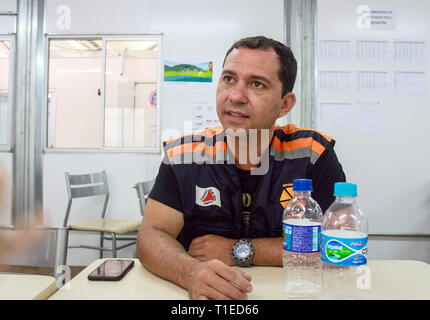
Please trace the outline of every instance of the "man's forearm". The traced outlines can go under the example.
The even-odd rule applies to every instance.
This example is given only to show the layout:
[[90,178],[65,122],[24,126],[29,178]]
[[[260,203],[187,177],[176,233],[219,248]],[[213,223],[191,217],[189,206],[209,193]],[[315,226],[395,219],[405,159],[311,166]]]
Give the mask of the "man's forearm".
[[252,243],[254,247],[255,251],[254,256],[252,262],[253,265],[268,266],[282,266],[282,238],[255,238],[257,239],[252,239]]
[[159,276],[179,285],[188,290],[187,284],[188,280],[192,277],[191,273],[193,269],[192,267],[194,264],[199,263],[199,260],[192,257],[186,252],[179,242],[178,242],[165,232],[154,228],[148,228],[139,232],[139,237],[137,249],[139,259],[144,266],[152,272]]
[[[218,259],[229,265],[236,265],[232,257],[231,250],[237,239],[232,239],[210,234],[200,237],[194,239],[191,243],[189,251],[190,255],[202,261],[207,261],[211,259]],[[252,262],[253,265],[268,266],[282,266],[282,238],[257,238],[251,239],[255,250],[254,256]]]
[[186,289],[191,299],[247,299],[247,293],[252,292],[252,287],[250,283],[250,277],[237,269],[229,267],[221,261],[216,259],[204,262],[190,256],[176,239],[167,233],[159,229],[153,228],[147,228],[140,231],[138,237],[138,252],[139,258],[143,265],[152,272],[165,279],[169,280]]

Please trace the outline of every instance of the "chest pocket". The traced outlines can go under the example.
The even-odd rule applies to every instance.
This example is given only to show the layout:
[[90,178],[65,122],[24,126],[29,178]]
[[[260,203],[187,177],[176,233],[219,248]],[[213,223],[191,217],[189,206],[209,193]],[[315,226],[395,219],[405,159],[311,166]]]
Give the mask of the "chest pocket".
[[214,187],[202,188],[196,186],[195,199],[191,214],[184,218],[189,232],[193,233],[194,236],[199,236],[205,234],[214,234],[226,237],[233,237],[236,233],[236,210],[233,202],[233,198],[239,200],[237,196],[232,195],[225,190],[221,191]]
[[234,212],[232,204],[230,199],[223,194],[220,194],[218,190],[214,190],[214,188],[208,188],[203,192],[196,191],[196,197],[195,202],[193,206],[192,214],[188,217],[190,222],[200,223],[201,224],[230,225],[234,225]]

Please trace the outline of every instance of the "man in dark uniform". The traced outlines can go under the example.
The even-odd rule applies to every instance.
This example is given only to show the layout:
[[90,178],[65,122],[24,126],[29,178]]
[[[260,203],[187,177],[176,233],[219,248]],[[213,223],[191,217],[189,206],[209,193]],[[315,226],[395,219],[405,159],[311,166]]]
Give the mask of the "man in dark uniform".
[[293,179],[303,178],[312,179],[314,188],[312,195],[325,212],[333,200],[333,183],[339,181],[345,181],[345,175],[333,149],[334,139],[315,130],[298,128],[290,124],[281,127],[274,125],[277,119],[286,115],[295,106],[296,98],[292,92],[297,70],[296,61],[290,49],[281,43],[264,37],[253,37],[239,40],[227,52],[217,90],[217,111],[222,127],[207,128],[202,132],[168,141],[164,144],[165,156],[148,202],[138,238],[137,251],[142,264],[154,273],[187,289],[191,299],[244,299],[252,289],[250,277],[239,269],[230,267],[236,265],[242,266],[259,265],[282,266],[282,211],[293,194],[291,187]]

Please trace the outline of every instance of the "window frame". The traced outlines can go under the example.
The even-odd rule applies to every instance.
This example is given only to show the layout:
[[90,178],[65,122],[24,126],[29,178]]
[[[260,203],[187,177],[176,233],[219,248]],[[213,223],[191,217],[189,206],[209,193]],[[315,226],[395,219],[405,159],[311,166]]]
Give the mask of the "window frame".
[[15,108],[15,85],[16,71],[15,67],[16,55],[16,39],[15,35],[0,35],[0,41],[9,41],[10,46],[9,49],[9,65],[8,88],[8,94],[7,121],[8,125],[7,132],[7,140],[6,144],[0,146],[0,152],[13,152],[13,145],[15,140],[13,139],[14,127],[13,123]]
[[[92,35],[46,35],[45,56],[45,68],[43,106],[43,131],[42,135],[43,143],[43,153],[129,153],[160,154],[161,150],[161,98],[163,67],[162,34],[134,34],[124,35],[94,34]],[[49,48],[51,40],[81,40],[101,40],[103,44],[102,47],[102,69],[100,83],[101,107],[100,114],[101,126],[99,136],[101,145],[97,148],[60,148],[48,146],[48,101],[49,79]],[[157,65],[158,69],[157,80],[157,95],[156,142],[155,147],[150,148],[136,147],[106,147],[104,139],[105,137],[105,84],[106,62],[106,42],[112,40],[119,41],[136,40],[134,41],[145,40],[157,41]]]

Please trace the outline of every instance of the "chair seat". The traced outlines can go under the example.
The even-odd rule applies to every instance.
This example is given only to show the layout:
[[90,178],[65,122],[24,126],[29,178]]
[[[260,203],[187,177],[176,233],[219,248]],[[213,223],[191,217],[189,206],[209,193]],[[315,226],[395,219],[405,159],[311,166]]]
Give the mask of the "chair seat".
[[118,234],[122,234],[130,232],[139,230],[141,224],[141,220],[121,219],[106,219],[101,218],[97,219],[79,222],[69,225],[69,228],[75,230],[97,231],[104,232],[109,232]]

